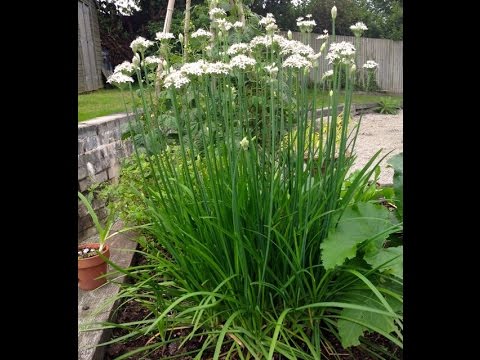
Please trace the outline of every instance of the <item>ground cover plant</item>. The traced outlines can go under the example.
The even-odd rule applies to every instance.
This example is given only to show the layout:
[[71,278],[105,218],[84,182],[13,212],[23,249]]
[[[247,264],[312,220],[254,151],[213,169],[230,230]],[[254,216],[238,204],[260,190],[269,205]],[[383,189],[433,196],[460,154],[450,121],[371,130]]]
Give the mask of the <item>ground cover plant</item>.
[[[395,191],[400,188],[398,181],[392,191],[377,192],[374,180],[378,163],[386,156],[379,150],[362,170],[346,176],[355,158],[355,141],[358,127],[350,124],[350,109],[356,70],[354,44],[336,43],[334,35],[324,37],[325,45],[318,54],[309,45],[277,35],[276,19],[269,14],[259,20],[263,32],[249,40],[238,41],[246,24],[235,17],[222,2],[211,1],[209,14],[213,25],[208,29],[197,29],[191,34],[192,44],[200,50],[194,61],[169,62],[168,46],[175,39],[173,34],[158,33],[156,38],[160,44],[159,57],[145,57],[145,49],[155,47],[155,42],[140,38],[131,43],[136,57],[117,68],[109,81],[123,89],[131,88],[133,72],[142,82],[138,83],[141,100],[140,109],[132,108],[136,121],[130,127],[142,140],[135,147],[145,214],[151,224],[148,236],[140,240],[146,263],[127,269],[115,268],[135,281],[125,284],[117,298],[123,302],[134,301],[145,309],[144,319],[122,324],[106,323],[103,328],[119,327],[127,332],[106,344],[147,336],[149,340],[145,344],[122,355],[118,359],[160,351],[175,342],[177,349],[189,349],[180,355],[198,359],[323,359],[334,338],[346,349],[359,345],[365,353],[377,358],[391,358],[391,352],[369,340],[368,334],[377,334],[399,347],[403,347],[402,324],[403,283],[401,231],[402,225]],[[333,71],[324,78],[329,97],[319,102],[315,83],[312,98],[308,96],[309,71],[316,72],[318,61],[329,61]],[[309,32],[314,26],[308,14],[297,22],[302,32]],[[170,135],[173,128],[179,136],[172,146]],[[329,107],[328,113],[317,115],[316,108]],[[340,102],[346,104],[340,117],[337,107]],[[157,80],[162,84],[160,93],[154,90]],[[345,92],[339,91],[344,78]],[[175,353],[162,358],[176,358]]]

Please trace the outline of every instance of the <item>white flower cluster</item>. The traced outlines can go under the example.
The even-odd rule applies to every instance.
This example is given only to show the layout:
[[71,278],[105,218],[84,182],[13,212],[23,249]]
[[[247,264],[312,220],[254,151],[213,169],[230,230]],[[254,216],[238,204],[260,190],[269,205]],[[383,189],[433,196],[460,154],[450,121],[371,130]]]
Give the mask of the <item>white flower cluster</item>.
[[115,67],[114,69],[114,73],[122,73],[126,75],[131,75],[134,73],[135,69],[135,68],[130,62],[126,61],[123,62]]
[[329,60],[329,64],[336,63],[350,64],[354,63],[355,49],[354,45],[348,42],[343,41],[339,43],[331,43],[328,54],[326,55],[326,59]]
[[333,76],[333,70],[328,70],[323,74],[322,79],[323,80],[327,79]]
[[265,28],[268,34],[273,34],[277,29],[278,31],[278,27],[277,24],[273,23],[267,24]]
[[300,69],[303,68],[311,68],[312,66],[312,62],[307,59],[303,56],[298,54],[294,54],[290,56],[283,62],[283,67],[288,67]]
[[317,39],[325,40],[328,39],[329,35],[328,34],[328,30],[324,29],[323,32],[324,33],[316,38]]
[[273,40],[271,36],[255,36],[250,42],[250,48],[252,49],[260,45],[267,47],[271,46],[273,44],[274,38]]
[[214,22],[219,29],[220,30],[223,32],[228,32],[233,26],[234,25],[230,22],[224,19],[215,19]]
[[377,68],[379,64],[372,60],[368,60],[363,66],[363,68],[370,69],[375,69]]
[[161,41],[165,40],[174,39],[175,37],[172,33],[158,32],[156,34],[156,40]]
[[198,76],[200,76],[204,74],[207,66],[209,66],[207,62],[203,60],[200,60],[196,62],[186,63],[180,68],[180,71],[184,74]]
[[161,61],[162,60],[158,57],[154,56],[149,56],[144,59],[145,66],[146,65],[158,65]]
[[249,51],[250,47],[249,44],[243,43],[238,43],[231,45],[227,51],[227,54],[231,56],[234,55],[240,54],[244,54]]
[[130,46],[134,53],[141,52],[139,53],[144,53],[144,52],[146,49],[154,44],[154,42],[147,40],[144,38],[140,36],[131,42]]
[[231,68],[235,68],[244,69],[248,66],[257,64],[256,63],[256,59],[243,55],[237,55],[231,59],[229,65]]
[[266,27],[271,24],[276,24],[276,21],[272,13],[267,13],[266,17],[262,17],[262,18],[259,22],[259,24],[264,26],[265,27]]
[[297,25],[300,29],[301,32],[306,32],[310,33],[313,29],[313,28],[316,24],[315,20],[303,20],[303,17],[298,19],[302,19],[302,20],[298,20],[297,18]]
[[165,88],[169,88],[174,87],[178,89],[187,84],[190,82],[190,79],[184,75],[181,71],[177,70],[174,70],[169,74],[165,77],[164,86]]
[[243,23],[240,21],[235,21],[237,22],[233,23],[233,27],[237,29],[242,28],[244,27],[244,23]]
[[214,35],[209,31],[207,31],[203,29],[199,29],[197,30],[191,34],[192,39],[193,38],[204,37],[211,37]]
[[216,62],[214,63],[206,63],[206,67],[205,72],[207,74],[225,75],[229,74],[230,68],[229,64],[228,64],[221,62]]
[[283,55],[295,54],[299,54],[305,56],[314,55],[314,50],[308,45],[306,45],[299,41],[295,40],[287,40],[280,43],[281,51],[280,53]]
[[123,85],[128,83],[128,82],[132,83],[134,82],[133,78],[124,74],[120,72],[116,72],[110,76],[109,77],[107,80],[107,83],[120,87]]
[[225,17],[226,15],[226,13],[223,9],[219,8],[215,8],[217,7],[213,8],[209,11],[209,15],[212,20],[218,18]]
[[278,68],[275,64],[275,63],[270,64],[272,65],[268,65],[263,68],[273,77],[275,77],[276,76],[278,72]]
[[350,26],[350,30],[356,35],[354,36],[361,36],[364,31],[368,30],[367,26],[362,22],[358,22],[355,24]]

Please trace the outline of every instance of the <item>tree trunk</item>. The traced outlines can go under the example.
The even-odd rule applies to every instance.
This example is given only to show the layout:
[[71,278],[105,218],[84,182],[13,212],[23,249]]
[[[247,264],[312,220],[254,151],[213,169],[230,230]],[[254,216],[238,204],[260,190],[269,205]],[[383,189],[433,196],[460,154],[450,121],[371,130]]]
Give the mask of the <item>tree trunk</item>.
[[[167,6],[166,18],[165,19],[163,31],[165,33],[169,32],[171,25],[172,17],[174,8],[175,0],[169,0]],[[160,54],[160,61],[157,67],[156,73],[155,88],[155,92],[158,98],[161,88],[161,76],[163,69],[163,59]]]
[[183,55],[183,59],[184,63],[187,62],[188,58],[187,50],[188,46],[189,38],[190,12],[191,4],[191,0],[186,0],[186,5],[184,23],[184,45],[183,43],[184,48]]

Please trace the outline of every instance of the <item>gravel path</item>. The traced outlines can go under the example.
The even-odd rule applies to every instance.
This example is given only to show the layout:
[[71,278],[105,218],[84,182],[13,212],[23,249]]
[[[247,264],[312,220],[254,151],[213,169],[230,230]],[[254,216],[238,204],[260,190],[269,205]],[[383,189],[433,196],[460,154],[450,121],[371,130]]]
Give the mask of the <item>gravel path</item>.
[[[388,159],[394,155],[403,151],[403,109],[398,114],[394,115],[373,114],[363,114],[355,149],[357,157],[356,161],[352,168],[354,170],[363,167],[378,150],[383,148],[380,158],[389,151],[394,150],[380,164],[381,170],[379,182],[382,184],[391,184],[393,181],[393,168],[386,167]],[[353,118],[358,120],[358,117]]]

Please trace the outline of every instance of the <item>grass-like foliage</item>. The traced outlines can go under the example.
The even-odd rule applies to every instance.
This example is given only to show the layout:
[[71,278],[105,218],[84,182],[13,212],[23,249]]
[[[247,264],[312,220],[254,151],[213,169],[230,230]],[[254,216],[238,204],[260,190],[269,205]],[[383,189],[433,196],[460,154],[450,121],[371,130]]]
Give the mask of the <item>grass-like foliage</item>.
[[[337,337],[345,348],[359,344],[378,356],[389,357],[385,350],[362,340],[365,332],[376,332],[402,348],[402,246],[385,247],[390,235],[400,231],[401,225],[386,207],[366,196],[376,164],[381,160],[380,150],[363,169],[347,177],[355,156],[354,146],[358,128],[349,126],[354,70],[354,47],[347,44],[330,44],[323,53],[315,54],[309,46],[276,35],[274,17],[262,18],[259,24],[266,27],[266,33],[236,48],[230,46],[241,26],[226,30],[224,14],[213,11],[213,35],[200,61],[175,65],[165,62],[160,79],[164,85],[160,94],[154,92],[151,77],[154,73],[143,59],[143,50],[139,48],[131,69],[146,80],[139,84],[144,105],[137,117],[142,126],[143,143],[156,144],[139,165],[145,177],[143,191],[152,234],[142,244],[147,264],[124,271],[136,280],[125,287],[118,297],[138,301],[151,311],[143,321],[119,325],[129,332],[117,341],[147,335],[153,340],[135,352],[149,352],[175,341],[173,332],[188,329],[180,338],[180,348],[193,339],[201,339],[201,347],[191,351],[192,358],[265,359],[321,359],[329,343],[327,334]],[[321,104],[306,95],[309,71],[317,71],[316,62],[331,61],[333,72],[328,104]],[[178,148],[173,154],[161,119],[169,118],[178,134]],[[341,120],[337,108],[340,101],[345,104]],[[129,81],[118,77],[111,81],[120,85]],[[346,84],[344,95],[340,98],[341,78]],[[329,107],[329,113],[317,113],[316,108]]]

